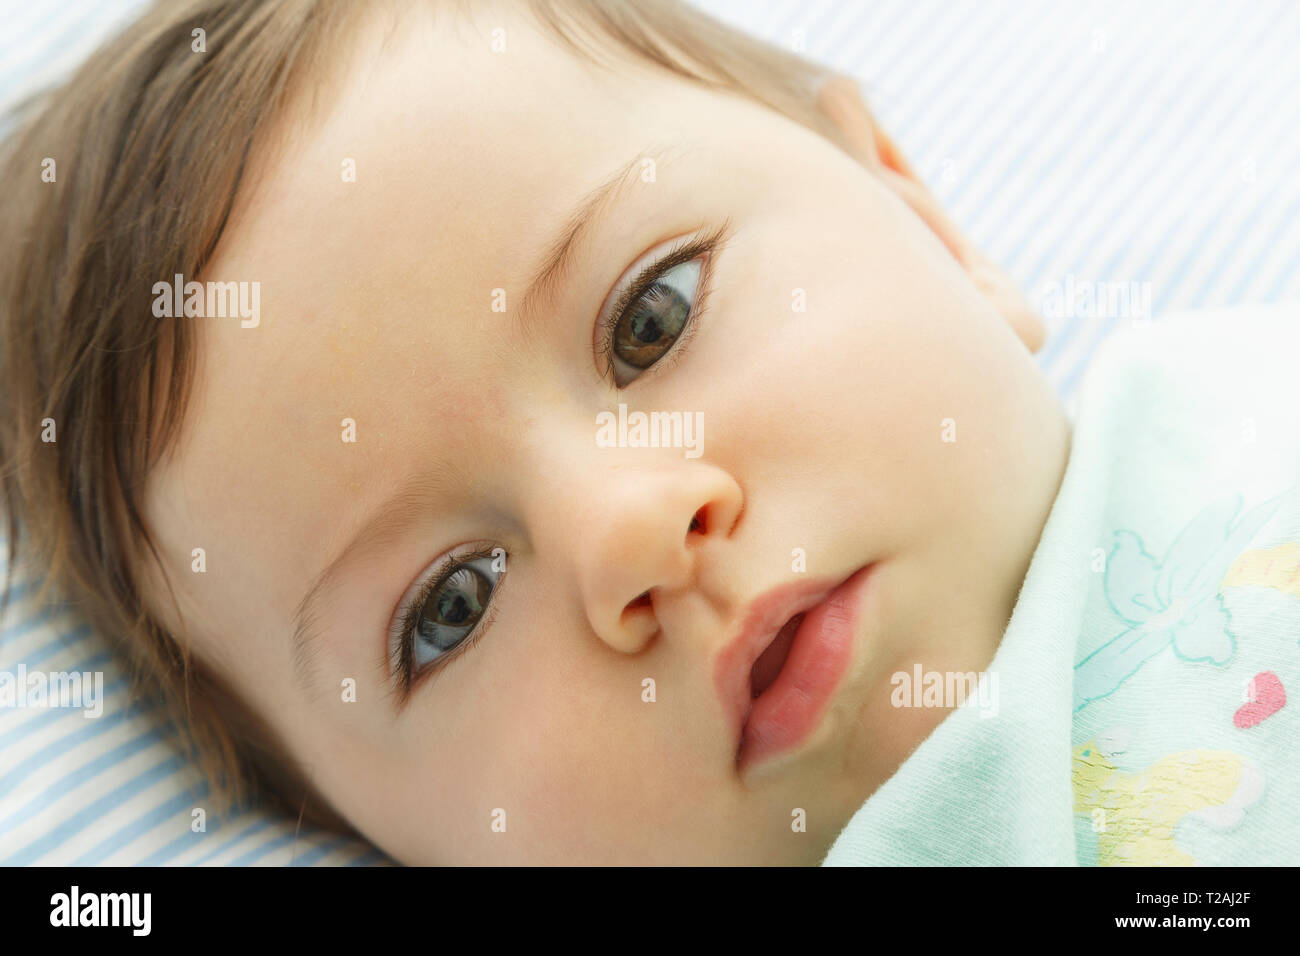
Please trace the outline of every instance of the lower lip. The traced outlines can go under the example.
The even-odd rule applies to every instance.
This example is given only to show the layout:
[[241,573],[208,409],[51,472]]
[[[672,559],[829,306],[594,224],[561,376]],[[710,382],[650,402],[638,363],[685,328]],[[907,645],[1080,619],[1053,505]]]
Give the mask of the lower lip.
[[829,594],[823,602],[807,612],[792,642],[786,661],[775,681],[753,702],[744,727],[738,762],[740,771],[794,748],[806,740],[818,725],[849,666],[852,657],[859,609],[871,567],[856,572]]

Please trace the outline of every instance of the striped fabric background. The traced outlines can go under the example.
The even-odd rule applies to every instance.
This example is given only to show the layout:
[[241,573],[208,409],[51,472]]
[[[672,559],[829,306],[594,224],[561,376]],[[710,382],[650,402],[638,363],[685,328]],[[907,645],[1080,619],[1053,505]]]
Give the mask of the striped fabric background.
[[[771,41],[798,49],[860,79],[878,117],[957,222],[991,258],[1005,266],[1035,303],[1069,283],[1145,283],[1155,318],[1193,307],[1300,298],[1300,5],[1281,0],[1249,2],[1017,2],[978,0],[695,0],[698,6]],[[383,855],[359,842],[341,840],[254,809],[226,822],[208,818],[206,833],[191,832],[191,811],[205,800],[173,748],[173,730],[147,702],[128,712],[123,675],[106,648],[68,609],[39,610],[33,600],[40,584],[18,571],[14,601],[0,625],[0,671],[103,671],[107,702],[103,716],[89,721],[72,709],[0,709],[0,864],[331,865],[384,863]],[[1,1],[0,104],[58,76],[141,5],[135,0]],[[1049,315],[1050,336],[1039,362],[1069,403],[1097,343],[1124,327],[1128,316],[1073,317]]]

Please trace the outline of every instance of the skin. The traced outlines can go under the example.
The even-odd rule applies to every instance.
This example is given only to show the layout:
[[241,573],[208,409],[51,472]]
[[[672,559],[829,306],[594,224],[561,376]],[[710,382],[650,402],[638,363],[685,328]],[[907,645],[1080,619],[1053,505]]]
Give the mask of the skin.
[[[1070,446],[1066,415],[1032,359],[1044,331],[1011,284],[960,237],[847,84],[830,82],[818,102],[843,131],[853,154],[765,107],[629,61],[608,72],[574,58],[514,12],[484,17],[482,33],[418,22],[357,35],[357,54],[329,111],[264,161],[204,279],[261,282],[261,324],[205,318],[185,433],[147,485],[146,518],[173,563],[166,570],[196,652],[265,717],[331,805],[401,863],[817,864],[849,818],[949,711],[890,707],[890,676],[898,670],[982,670],[994,656],[1060,482]],[[713,665],[752,600],[779,585],[816,576],[838,580],[877,561],[848,676],[814,735],[794,753],[742,777],[735,766],[736,732],[713,684]],[[688,345],[616,389],[595,346],[597,317],[635,265],[730,218],[733,235],[712,257],[707,306]],[[442,556],[478,543],[506,549],[489,630],[401,703],[385,652],[388,626],[402,594]],[[514,313],[541,252],[577,200],[650,143],[677,142],[680,154],[603,219],[531,335],[520,333]],[[295,678],[292,615],[315,578],[393,493],[443,465],[456,469],[447,488],[421,499],[417,514],[343,564],[316,618],[324,632],[310,655],[316,693]],[[618,406],[703,413],[703,450],[598,447],[595,415]],[[508,27],[509,53],[493,54],[485,38],[496,24]],[[191,573],[192,548],[205,548],[206,573]],[[356,183],[341,182],[342,158],[356,159]],[[507,312],[491,311],[493,289],[507,290]],[[341,440],[343,418],[356,421],[356,442]],[[806,812],[806,832],[791,829],[795,807]],[[656,701],[643,701],[643,679],[654,678]],[[793,549],[806,553],[807,572],[793,570]],[[806,290],[806,312],[793,309],[794,289]],[[493,831],[495,809],[506,811],[506,832]],[[944,419],[955,421],[956,441],[943,442]]]

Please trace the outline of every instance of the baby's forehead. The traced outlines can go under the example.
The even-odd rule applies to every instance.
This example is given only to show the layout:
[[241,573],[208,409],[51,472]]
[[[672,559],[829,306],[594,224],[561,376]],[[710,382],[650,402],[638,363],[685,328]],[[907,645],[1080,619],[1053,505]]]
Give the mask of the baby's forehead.
[[[548,39],[511,19],[504,53],[422,20],[419,30],[364,36],[329,105],[265,151],[201,280],[260,284],[260,322],[254,329],[220,318],[201,323],[199,398],[190,411],[193,440],[181,451],[185,492],[270,556],[293,560],[285,542],[320,536],[318,516],[372,483],[376,462],[398,460],[433,423],[448,435],[447,457],[456,455],[454,440],[500,406],[480,373],[507,342],[507,326],[490,310],[494,290],[516,291],[574,202],[668,131],[664,118],[681,127],[681,115],[654,105],[659,78],[606,75],[596,83],[590,68]],[[356,421],[361,440],[350,450],[339,440],[344,419]],[[283,488],[296,488],[293,502],[285,502]]]
[[[339,62],[324,95],[296,97],[275,134],[253,151],[247,187],[241,188],[232,225],[282,214],[305,227],[316,217],[333,221],[363,206],[384,222],[397,222],[413,201],[426,196],[437,200],[436,214],[427,222],[432,235],[456,234],[461,244],[505,221],[510,235],[524,226],[518,208],[539,196],[563,200],[599,164],[628,149],[618,145],[634,132],[647,142],[658,124],[682,125],[676,112],[688,81],[638,64],[625,50],[619,67],[602,69],[562,45],[509,6],[499,14],[480,14],[475,29],[450,20],[410,17],[398,29],[378,18]],[[249,241],[232,226],[222,240],[226,247]],[[311,226],[313,237],[328,238],[328,231]],[[512,251],[495,244],[499,258]],[[355,245],[369,238],[363,229]]]
[[[670,93],[686,80],[664,68],[655,66],[597,30],[580,53],[531,19],[527,4],[506,4],[486,10],[467,10],[454,17],[406,14],[398,17],[371,16],[318,72],[319,81],[293,94],[290,121],[300,132],[317,130],[345,117],[366,130],[379,131],[394,121],[404,125],[436,123],[444,129],[448,146],[463,144],[464,126],[488,132],[499,124],[522,136],[531,130],[530,117],[563,119],[549,134],[575,142],[608,118],[603,115],[612,108],[623,114],[624,122],[635,122],[637,101],[657,92]],[[364,116],[371,124],[357,124]]]

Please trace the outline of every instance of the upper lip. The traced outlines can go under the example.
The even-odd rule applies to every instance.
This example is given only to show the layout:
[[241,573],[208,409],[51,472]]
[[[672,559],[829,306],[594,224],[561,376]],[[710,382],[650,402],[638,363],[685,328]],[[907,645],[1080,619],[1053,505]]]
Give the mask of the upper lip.
[[775,638],[785,623],[798,614],[807,612],[823,602],[847,577],[792,582],[780,585],[754,598],[740,614],[732,637],[716,656],[713,667],[715,684],[724,708],[730,715],[739,749],[751,704],[751,672],[754,664]]

